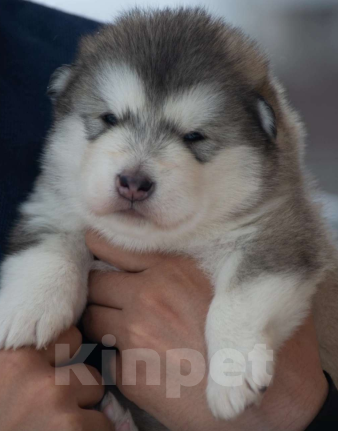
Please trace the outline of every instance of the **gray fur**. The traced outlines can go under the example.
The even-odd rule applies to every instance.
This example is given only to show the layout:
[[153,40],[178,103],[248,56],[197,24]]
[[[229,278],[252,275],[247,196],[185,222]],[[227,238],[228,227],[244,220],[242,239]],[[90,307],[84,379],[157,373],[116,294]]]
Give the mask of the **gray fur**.
[[33,232],[27,228],[28,223],[27,216],[22,216],[19,221],[15,226],[12,231],[8,243],[6,253],[11,254],[16,253],[29,248],[39,243],[39,238],[36,232]]
[[[256,45],[239,31],[219,20],[213,19],[201,9],[179,9],[174,11],[168,10],[148,13],[137,10],[123,16],[112,25],[104,26],[98,33],[83,40],[73,67],[71,80],[56,104],[56,118],[66,115],[75,110],[83,112],[89,138],[94,140],[106,131],[99,120],[86,120],[85,110],[90,106],[89,111],[103,112],[104,101],[96,99],[95,90],[95,77],[106,63],[125,63],[138,72],[146,86],[149,103],[152,107],[151,118],[139,118],[127,112],[120,120],[120,128],[125,124],[134,130],[138,140],[146,138],[157,145],[152,151],[161,151],[161,142],[172,135],[183,136],[184,132],[175,124],[169,124],[158,115],[157,108],[168,95],[205,82],[214,83],[223,98],[223,102],[214,119],[203,128],[206,140],[186,146],[195,158],[202,163],[210,162],[225,146],[241,145],[242,141],[249,141],[254,149],[262,155],[265,161],[262,173],[264,184],[261,194],[248,207],[233,215],[234,219],[249,213],[276,196],[289,196],[282,205],[275,210],[263,215],[259,223],[261,233],[254,241],[240,240],[237,246],[245,252],[243,261],[237,275],[238,283],[266,273],[299,272],[308,280],[322,271],[330,272],[333,261],[325,228],[322,224],[318,211],[309,202],[310,197],[303,179],[303,169],[299,141],[303,138],[293,131],[289,121],[282,112],[285,108],[298,123],[296,115],[289,107],[281,90],[277,93],[271,85],[267,61],[259,52]],[[257,106],[257,100],[263,100],[274,119],[270,135],[264,130]],[[137,423],[141,430],[144,419]]]
[[[213,122],[205,126],[205,134],[212,139],[213,144],[207,140],[189,147],[196,159],[206,163],[226,145],[234,145],[233,135],[237,136],[235,142],[247,137],[258,150],[269,148],[272,152],[276,149],[273,140],[262,128],[256,102],[264,97],[259,93],[254,81],[249,79],[240,68],[247,52],[257,52],[256,64],[260,68],[265,67],[266,59],[260,55],[254,42],[244,37],[240,31],[224,24],[221,20],[213,19],[202,9],[183,9],[168,10],[148,13],[137,10],[123,16],[112,25],[106,25],[95,35],[84,38],[73,66],[71,75],[65,82],[65,87],[59,96],[55,105],[57,118],[73,111],[81,112],[91,140],[101,135],[105,130],[99,118],[89,118],[85,113],[104,112],[105,101],[97,98],[96,85],[96,77],[102,67],[107,64],[126,64],[138,73],[147,87],[147,95],[153,109],[152,118],[156,118],[155,125],[152,134],[165,133],[183,137],[184,131],[174,124],[160,124],[156,109],[168,95],[204,82],[213,82],[224,97],[224,102]],[[149,118],[145,125],[140,118],[129,118],[129,125],[134,126],[137,135],[144,126],[149,131]],[[239,52],[233,50],[232,40],[242,39]]]
[[[321,219],[320,212],[312,202],[311,181],[304,170],[302,145],[304,132],[298,117],[290,107],[280,86],[271,75],[266,58],[259,52],[257,45],[237,30],[217,19],[210,17],[203,9],[181,9],[147,12],[136,10],[124,15],[113,24],[104,26],[99,32],[83,39],[73,65],[64,67],[53,76],[49,89],[55,108],[55,123],[76,112],[84,124],[90,146],[111,128],[102,122],[102,114],[106,113],[108,104],[98,93],[98,81],[101,71],[108,65],[126,65],[139,75],[146,89],[147,113],[135,114],[127,110],[118,119],[117,127],[129,129],[127,153],[143,143],[149,157],[162,152],[172,137],[179,138],[187,154],[202,164],[212,163],[226,148],[244,147],[249,153],[247,163],[252,163],[252,153],[261,161],[255,176],[263,181],[258,191],[217,225],[221,230],[226,223],[237,222],[237,228],[254,226],[257,230],[254,237],[249,233],[238,237],[232,247],[242,252],[243,258],[236,273],[234,288],[263,275],[296,274],[304,281],[330,279],[330,293],[336,308],[330,309],[330,321],[325,321],[325,331],[321,330],[320,318],[315,319],[322,338],[321,342],[323,363],[338,382],[338,371],[329,354],[329,343],[338,352],[338,342],[329,326],[331,319],[338,325],[335,315],[338,306],[337,257]],[[212,119],[202,126],[205,140],[189,144],[183,138],[188,131],[163,117],[160,107],[168,96],[205,83],[212,85],[217,91],[221,102]],[[204,261],[204,267],[213,278],[219,262],[204,258],[209,250],[212,257],[226,256],[228,243],[227,233],[215,230],[207,237],[208,243],[203,243],[203,228],[196,232]],[[14,235],[14,251],[34,245],[51,228],[47,225],[33,232],[26,217],[21,220]],[[173,251],[182,251],[199,258],[193,239],[189,233]],[[142,412],[137,411],[135,417],[141,429],[160,429]],[[48,174],[49,167],[47,161],[41,181],[49,182],[47,189],[63,195]],[[263,103],[270,122],[267,126],[258,107],[259,102]],[[316,315],[320,317],[326,301],[320,295]],[[247,219],[250,214],[258,214],[256,218]],[[133,412],[136,407],[127,405]],[[265,204],[269,209],[263,212]]]

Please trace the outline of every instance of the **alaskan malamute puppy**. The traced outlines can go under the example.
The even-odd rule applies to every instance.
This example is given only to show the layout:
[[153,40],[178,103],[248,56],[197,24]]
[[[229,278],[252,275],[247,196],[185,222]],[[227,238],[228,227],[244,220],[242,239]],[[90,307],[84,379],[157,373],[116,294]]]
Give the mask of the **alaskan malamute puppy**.
[[133,250],[181,253],[194,257],[211,278],[215,292],[205,326],[209,359],[231,348],[251,357],[251,365],[246,367],[242,385],[227,387],[218,384],[214,377],[223,377],[223,361],[210,361],[207,399],[214,416],[225,419],[233,418],[261,396],[270,381],[265,370],[269,349],[276,351],[293,333],[308,313],[317,287],[321,285],[315,305],[315,316],[321,344],[323,365],[337,381],[338,371],[333,357],[338,351],[338,341],[335,335],[338,315],[336,255],[319,214],[311,199],[303,164],[303,129],[295,112],[290,108],[281,87],[272,75],[265,57],[253,42],[240,32],[196,8],[148,12],[134,11],[119,18],[114,24],[105,26],[96,34],[83,38],[74,64],[57,69],[48,88],[54,104],[54,123],[47,140],[40,176],[31,195],[21,208],[21,218],[13,234],[10,253],[1,267],[0,318],[0,346],[8,349],[32,344],[40,349],[78,320],[86,305],[88,272],[93,259],[84,243],[84,231],[92,228],[113,243]]

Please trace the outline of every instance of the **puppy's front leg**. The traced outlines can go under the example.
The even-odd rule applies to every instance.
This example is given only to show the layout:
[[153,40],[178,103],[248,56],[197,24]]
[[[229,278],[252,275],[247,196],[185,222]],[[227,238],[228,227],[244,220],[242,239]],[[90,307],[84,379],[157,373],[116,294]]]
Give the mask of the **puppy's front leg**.
[[34,345],[38,348],[42,348],[77,321],[85,307],[87,295],[87,280],[88,272],[92,258],[85,244],[83,233],[72,234],[66,233],[50,233],[39,237],[35,243],[21,251],[15,253],[6,258],[1,266],[0,293],[0,348],[16,348],[27,345]]
[[283,275],[266,274],[252,280],[240,283],[235,277],[228,281],[228,286],[223,285],[221,276],[207,318],[206,332],[209,360],[209,371],[207,391],[207,397],[210,408],[215,416],[224,419],[230,419],[241,413],[249,405],[259,402],[264,392],[272,380],[273,368],[272,360],[281,344],[289,337],[306,316],[310,306],[310,299],[315,289],[314,284],[304,282],[299,276],[287,274]]

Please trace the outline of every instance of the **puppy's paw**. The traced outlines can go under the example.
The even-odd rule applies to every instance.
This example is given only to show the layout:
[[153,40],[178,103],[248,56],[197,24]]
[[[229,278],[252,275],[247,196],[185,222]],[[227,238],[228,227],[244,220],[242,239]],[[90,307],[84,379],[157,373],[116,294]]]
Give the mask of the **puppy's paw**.
[[53,340],[62,332],[71,326],[74,322],[74,313],[70,304],[65,301],[56,302],[51,298],[43,303],[39,301],[34,302],[31,298],[22,303],[22,298],[14,299],[8,303],[0,300],[0,348],[18,348],[24,346],[33,345],[40,349],[47,346]]
[[124,410],[112,393],[108,392],[105,396],[101,403],[100,409],[108,418],[115,426],[116,431],[139,431],[135,424],[129,410]]
[[40,252],[28,250],[20,254],[9,257],[2,266],[1,271],[0,308],[0,348],[8,349],[31,345],[41,348],[45,347],[61,333],[76,322],[85,306],[86,300],[86,286],[81,279],[77,266],[66,261],[63,257],[55,256],[42,251]]
[[[271,351],[266,349],[266,346],[257,344],[248,355],[243,355],[237,351],[234,358],[223,356],[220,352],[217,360],[211,362],[208,380],[207,391],[207,398],[209,406],[214,416],[218,418],[228,420],[234,418],[239,415],[248,407],[255,404],[259,404],[264,393],[270,384],[272,379],[272,362]],[[230,360],[232,362],[225,362]]]

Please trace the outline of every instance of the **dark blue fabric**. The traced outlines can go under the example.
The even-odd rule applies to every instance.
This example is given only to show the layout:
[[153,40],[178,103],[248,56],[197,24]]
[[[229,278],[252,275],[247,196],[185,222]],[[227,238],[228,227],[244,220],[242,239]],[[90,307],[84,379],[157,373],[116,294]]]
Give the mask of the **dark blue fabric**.
[[310,425],[305,431],[337,431],[338,427],[338,391],[334,384],[333,380],[328,373],[324,373],[328,382],[328,395],[326,400],[322,408],[314,420]]
[[84,34],[92,32],[98,27],[98,23],[24,1],[14,0],[0,0],[0,260],[3,255],[8,232],[15,218],[18,205],[28,194],[38,173],[38,160],[46,133],[51,123],[51,105],[46,93],[49,77],[58,66],[72,61],[79,37]]

